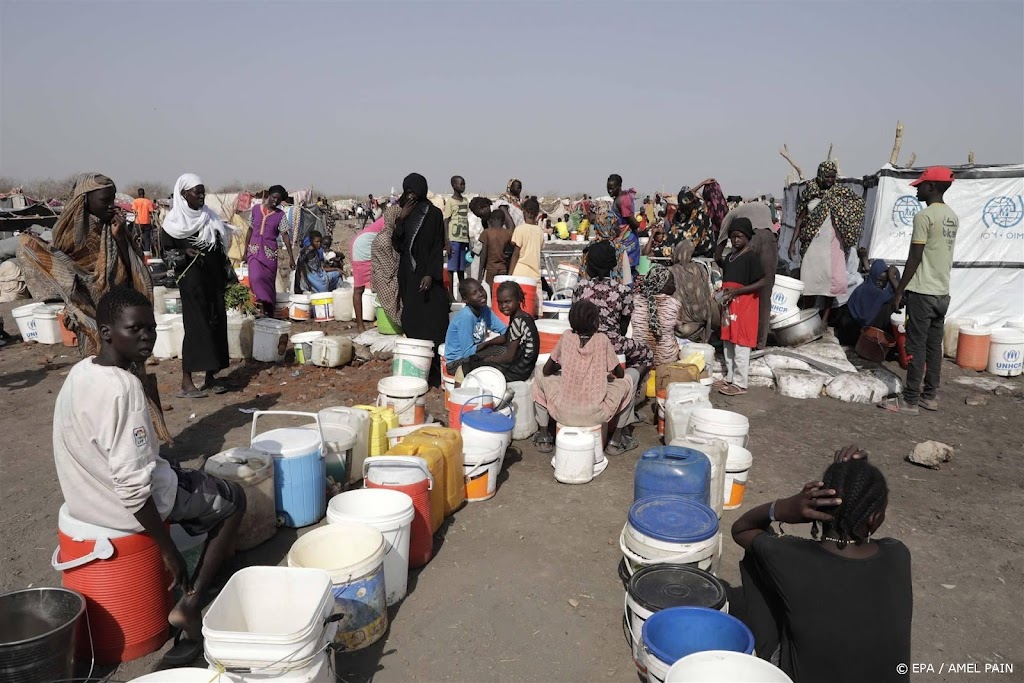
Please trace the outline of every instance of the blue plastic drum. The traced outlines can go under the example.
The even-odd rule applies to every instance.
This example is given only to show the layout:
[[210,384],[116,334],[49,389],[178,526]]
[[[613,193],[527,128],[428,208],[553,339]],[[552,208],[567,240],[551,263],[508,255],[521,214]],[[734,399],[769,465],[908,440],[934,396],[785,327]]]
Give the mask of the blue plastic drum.
[[276,512],[284,526],[295,528],[305,527],[320,521],[326,513],[326,471],[319,432],[304,428],[280,428],[257,435],[252,442],[252,448],[271,454],[274,460]]

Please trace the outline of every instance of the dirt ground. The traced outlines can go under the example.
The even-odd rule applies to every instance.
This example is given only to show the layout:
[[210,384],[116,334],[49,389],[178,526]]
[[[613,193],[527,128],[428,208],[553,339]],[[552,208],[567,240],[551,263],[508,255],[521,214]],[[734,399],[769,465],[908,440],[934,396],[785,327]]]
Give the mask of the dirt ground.
[[[740,412],[750,418],[754,462],[744,507],[723,515],[726,538],[720,576],[737,587],[739,550],[728,538],[728,526],[749,506],[795,493],[804,482],[820,477],[836,448],[854,442],[866,448],[887,477],[892,495],[882,534],[902,539],[912,551],[914,586],[913,662],[948,672],[913,676],[917,681],[1024,680],[1024,535],[1015,517],[1024,499],[1021,378],[1006,381],[1009,392],[956,383],[990,376],[965,372],[946,362],[940,412],[909,418],[893,415],[867,405],[843,403],[827,398],[800,402],[759,388],[740,398],[713,397],[716,406]],[[633,467],[640,450],[612,460],[608,470],[587,486],[566,486],[555,482],[549,462],[525,442],[516,442],[509,454],[496,498],[467,505],[450,518],[436,540],[437,554],[429,565],[410,576],[410,596],[392,610],[388,636],[366,651],[337,657],[338,681],[636,681],[636,673],[622,629],[623,589],[615,569],[621,557],[617,541],[631,501]],[[78,359],[72,349],[17,343],[0,348],[0,430],[4,442],[0,461],[2,564],[0,592],[61,582],[48,563],[56,541],[56,515],[62,499],[52,463],[51,442],[52,408],[64,376]],[[383,361],[335,370],[249,362],[233,364],[228,372],[244,388],[224,395],[190,401],[173,398],[181,374],[178,361],[164,361],[151,369],[157,374],[175,444],[163,452],[169,458],[197,468],[209,454],[248,443],[251,418],[242,408],[310,410],[369,402],[376,396],[376,380],[390,372]],[[237,557],[233,566],[283,563],[289,546],[303,530],[282,529],[271,542]],[[935,472],[904,461],[916,443],[934,439],[954,446],[955,458]],[[129,680],[158,666],[159,652],[111,671],[111,680]],[[981,673],[987,664],[1012,665],[1014,674],[949,674],[949,666],[973,663]],[[636,431],[644,448],[656,444],[655,430],[647,424]],[[443,416],[439,392],[431,393],[431,413]],[[987,405],[967,406],[966,397],[984,396]],[[332,322],[328,332],[344,332],[351,326]],[[843,629],[843,614],[834,614],[836,629]]]

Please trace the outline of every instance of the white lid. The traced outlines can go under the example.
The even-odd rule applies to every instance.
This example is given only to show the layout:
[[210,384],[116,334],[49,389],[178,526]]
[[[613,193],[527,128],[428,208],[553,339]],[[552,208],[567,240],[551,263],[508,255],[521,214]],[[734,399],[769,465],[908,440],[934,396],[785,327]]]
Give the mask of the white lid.
[[35,309],[43,304],[36,302],[14,308],[12,312],[13,317],[17,318],[30,316],[34,314]]
[[503,398],[507,388],[507,382],[503,373],[495,367],[484,366],[474,370],[467,375],[463,381],[461,388],[466,389],[474,389],[479,391],[478,395],[485,394],[490,395],[499,400]]
[[311,297],[308,295],[300,294],[295,295],[291,295],[289,300],[294,303],[302,303],[306,304],[310,303]]
[[959,327],[959,333],[962,334],[974,336],[986,336],[991,334],[991,328],[978,326],[976,322],[971,324]]
[[993,330],[991,334],[991,340],[993,343],[1016,344],[1024,344],[1024,330],[1006,327]]
[[256,320],[254,325],[256,329],[264,329],[262,330],[278,333],[290,331],[291,323],[288,321],[271,318],[261,318]]
[[58,527],[61,532],[74,539],[91,540],[102,538],[113,539],[131,536],[141,532],[110,529],[80,521],[71,516],[66,503],[60,506],[58,517]]
[[301,332],[291,336],[289,341],[293,344],[297,344],[310,343],[324,336],[324,331],[309,331],[307,332]]
[[307,455],[312,452],[319,451],[321,446],[320,437],[318,432],[300,427],[296,428],[279,428],[257,435],[250,446],[255,449],[269,453],[275,457],[287,458]]
[[273,463],[273,458],[269,453],[249,447],[238,447],[210,456],[204,466],[204,471],[224,479],[237,482],[248,482],[257,478],[262,478],[269,474]]
[[752,453],[746,448],[733,444],[728,444],[728,455],[726,463],[726,471],[740,471],[745,469],[749,469],[752,465]]
[[40,304],[33,310],[33,316],[38,318],[55,319],[58,311],[56,307],[51,306],[44,304]]

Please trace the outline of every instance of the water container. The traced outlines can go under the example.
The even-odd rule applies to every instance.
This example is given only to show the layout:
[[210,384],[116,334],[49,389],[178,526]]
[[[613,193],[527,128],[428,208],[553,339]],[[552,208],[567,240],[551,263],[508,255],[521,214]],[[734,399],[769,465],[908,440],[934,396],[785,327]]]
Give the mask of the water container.
[[346,282],[342,282],[337,289],[333,291],[333,310],[335,321],[348,322],[352,321],[354,317],[354,313],[352,301],[353,289],[350,284]]
[[704,453],[708,457],[711,468],[710,501],[709,506],[715,511],[717,516],[721,517],[724,501],[724,488],[726,471],[730,445],[718,438],[706,438],[694,435],[689,435],[675,438],[669,445],[679,447],[686,448]]
[[258,411],[253,414],[250,447],[271,454],[274,459],[275,501],[279,520],[284,526],[299,528],[313,524],[323,518],[326,510],[326,474],[323,453],[324,434],[301,428],[280,428],[256,435],[256,424],[259,417],[265,415],[289,415],[313,418],[319,423],[318,414],[290,411]]
[[726,650],[751,654],[754,647],[754,637],[749,628],[736,618],[716,610],[698,607],[673,607],[656,613],[647,620],[642,629],[644,663],[647,669],[649,683],[661,683],[665,681],[671,666],[687,655],[708,650]]
[[166,313],[166,308],[165,299],[168,288],[165,286],[153,286],[153,306],[155,314],[158,316]]
[[749,471],[752,466],[752,453],[745,448],[729,443],[723,492],[724,496],[723,507],[727,510],[738,509],[742,504],[745,493]]
[[[444,455],[439,447],[423,443],[411,442],[406,438],[386,453],[383,457],[402,456],[412,456],[423,460],[426,465],[432,481],[432,487],[430,491],[430,534],[435,533],[442,525],[445,515],[445,496],[446,480]],[[363,465],[371,470],[375,467],[374,461],[377,456],[371,456],[367,461],[370,465]]]
[[718,409],[705,409],[694,410],[690,416],[690,421],[687,428],[687,434],[693,434],[706,438],[719,438],[729,443],[741,446],[746,446],[749,433],[749,421],[747,417],[735,412]]
[[513,417],[502,412],[497,412],[489,408],[468,412],[464,405],[461,417],[461,431],[463,440],[466,445],[481,445],[486,446],[495,445],[500,441],[500,450],[503,456],[511,442],[515,421]]
[[183,358],[183,345],[185,333],[184,328],[183,315],[174,315],[171,319],[171,337],[175,358]]
[[277,290],[274,313],[274,318],[281,320],[287,320],[289,316],[291,304],[291,295],[286,291]]
[[946,318],[944,322],[943,333],[943,353],[946,358],[955,359],[956,357],[959,332],[960,327],[965,326],[970,326],[977,321],[969,318]]
[[419,378],[399,376],[390,376],[378,381],[378,406],[391,409],[398,417],[399,425],[408,426],[425,423],[426,417],[425,398],[429,388],[427,381]]
[[162,360],[175,358],[175,352],[172,328],[174,316],[163,314],[155,316],[157,324],[156,327],[156,338],[153,349],[153,356]]
[[987,368],[988,372],[995,375],[1009,377],[1021,375],[1024,368],[1024,331],[1012,328],[1000,328],[992,331]]
[[282,362],[287,350],[291,327],[291,323],[283,320],[263,318],[256,321],[254,325],[253,359],[262,362]]
[[389,407],[384,407],[364,405],[353,406],[369,413],[369,424],[368,455],[380,455],[386,452],[389,447],[387,432],[399,426],[398,415]]
[[434,341],[399,337],[395,343],[394,354],[392,362],[392,376],[412,377],[425,380],[428,376],[434,355]]
[[670,445],[653,448],[645,451],[637,461],[634,472],[634,502],[650,496],[668,495],[681,496],[707,506],[710,501],[711,465],[708,457],[700,451]]
[[708,650],[691,654],[678,660],[668,671],[664,679],[665,683],[733,683],[737,681],[756,681],[760,683],[793,683],[792,679],[771,663],[752,654],[720,650]]
[[170,583],[159,546],[149,534],[113,530],[74,520],[64,503],[58,514],[58,548],[54,551],[51,563],[54,569],[63,573],[62,585],[86,596],[88,620],[92,638],[83,630],[77,642],[77,658],[84,660],[94,655],[97,664],[113,664],[138,658],[158,650],[167,639],[168,624],[166,618],[171,606],[167,587]]
[[693,500],[676,496],[655,496],[638,500],[631,506],[627,521],[620,535],[620,548],[626,561],[626,567],[630,576],[645,566],[660,564],[681,564],[712,572],[721,544],[718,518],[710,508]]
[[361,300],[362,306],[362,318],[364,322],[374,322],[376,315],[375,309],[376,307],[376,294],[367,288],[363,292]]
[[86,610],[86,601],[84,596],[74,591],[61,588],[40,587],[16,591],[0,595],[0,679],[8,683],[50,683],[54,681],[71,681],[74,677],[73,661],[76,641],[85,627],[82,616]]
[[18,327],[23,342],[34,341],[38,338],[35,327],[34,312],[35,308],[41,304],[36,303],[31,303],[12,309],[11,313]]
[[531,380],[510,382],[506,385],[513,391],[513,402],[515,421],[512,436],[512,440],[523,440],[532,436],[538,429],[535,410],[535,403],[532,397],[531,392],[533,381]]
[[164,299],[165,304],[163,312],[166,314],[173,315],[182,314],[181,299],[179,290],[175,289],[169,289],[165,292]]
[[464,410],[468,412],[485,408],[493,408],[495,397],[488,395],[482,395],[479,388],[462,386],[452,389],[447,399],[448,417],[449,427],[455,430],[461,430],[461,415]]
[[[465,444],[463,435],[458,431],[448,428],[429,425],[417,430],[404,439],[402,443],[415,444],[424,444],[436,447],[441,451],[444,459],[444,477],[442,481],[444,489],[444,517],[450,516],[465,502],[464,467],[463,449]],[[498,448],[498,444],[492,441],[490,447]],[[500,456],[504,456],[504,450],[500,450]]]
[[296,321],[308,321],[312,319],[311,296],[303,294],[290,295],[289,316],[290,319]]
[[541,319],[536,322],[539,338],[539,352],[542,354],[550,354],[557,344],[563,333],[572,328],[567,320],[561,320]]
[[300,365],[312,363],[312,346],[313,342],[324,337],[324,332],[319,330],[313,331],[302,332],[292,335],[289,340],[293,346],[295,363]]
[[334,319],[333,306],[333,294],[329,292],[324,293],[318,293],[310,295],[310,305],[312,309],[312,317],[317,322],[326,322]]
[[337,406],[321,410],[318,414],[327,444],[327,472],[330,476],[332,468],[336,473],[339,465],[331,460],[331,456],[340,457],[341,453],[337,446],[337,442],[348,434],[354,434],[356,440],[352,443],[350,461],[346,463],[345,480],[334,479],[340,483],[355,483],[362,475],[364,462],[368,454],[371,416],[368,411],[353,407]]
[[570,427],[566,427],[558,431],[556,438],[554,462],[555,470],[554,475],[557,481],[567,484],[583,484],[588,483],[594,478],[594,454],[596,437],[594,433]]
[[379,303],[379,298],[375,309],[375,315],[378,332],[383,335],[399,335],[403,333],[399,321],[395,321],[390,318],[384,309]]
[[989,351],[991,340],[991,332],[990,328],[973,325],[960,327],[959,332],[956,357],[956,364],[963,368],[979,371],[983,371],[988,367]]
[[689,420],[690,413],[699,408],[713,408],[709,399],[710,387],[697,382],[674,382],[667,385],[658,397],[659,415],[659,432],[664,435],[666,444],[685,433]]
[[178,668],[161,670],[132,679],[127,683],[242,683],[241,678],[230,674],[193,667]]
[[776,275],[772,292],[771,315],[783,315],[797,310],[799,301],[806,284],[801,280],[780,275]]
[[366,488],[383,488],[402,492],[411,498],[413,503],[414,513],[410,528],[409,566],[413,568],[424,566],[430,561],[433,551],[433,539],[431,525],[431,492],[434,487],[434,480],[425,460],[414,456],[377,456],[365,460],[363,467],[363,478]]
[[248,550],[270,539],[276,532],[277,509],[275,496],[274,461],[270,454],[250,448],[238,447],[216,454],[208,458],[204,466],[205,472],[240,485],[246,494],[246,510],[239,527],[236,543],[237,550],[242,551]]
[[229,358],[246,360],[252,358],[255,319],[250,316],[229,315],[227,317],[228,341],[228,350]]
[[58,344],[62,344],[63,340],[60,328],[60,324],[57,319],[57,311],[55,307],[44,305],[39,305],[33,310],[33,315],[36,333],[36,341],[41,344],[53,345]]
[[336,367],[348,364],[353,358],[353,344],[349,338],[342,336],[324,336],[313,341],[311,349],[311,364],[322,367]]

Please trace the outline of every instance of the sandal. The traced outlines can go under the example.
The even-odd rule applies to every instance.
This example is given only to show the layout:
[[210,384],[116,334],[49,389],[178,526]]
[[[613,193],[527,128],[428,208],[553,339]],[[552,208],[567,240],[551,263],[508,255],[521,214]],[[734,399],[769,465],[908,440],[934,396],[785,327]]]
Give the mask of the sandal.
[[729,384],[719,389],[719,394],[726,396],[739,396],[747,393],[747,390],[734,384]]
[[610,442],[605,450],[605,455],[612,457],[618,456],[635,449],[639,447],[639,442],[631,435],[627,434],[623,434],[619,443]]
[[184,636],[184,632],[179,630],[175,633],[172,647],[162,656],[160,667],[175,668],[187,667],[204,655],[204,644],[202,640],[194,641]]
[[876,405],[877,407],[891,412],[904,414],[913,416],[918,415],[920,411],[918,405],[908,403],[901,397],[897,396],[883,400]]
[[216,384],[215,385],[209,386],[204,385],[202,390],[207,391],[216,395],[227,394],[228,388],[222,385]]
[[938,403],[936,399],[920,399],[918,406],[919,408],[934,412],[938,410]]
[[188,398],[188,399],[205,398],[209,395],[204,391],[198,388],[188,391],[180,390],[176,395],[177,398]]
[[554,438],[548,435],[542,435],[538,433],[534,438],[533,442],[538,451],[543,454],[547,454],[553,452],[554,448]]

